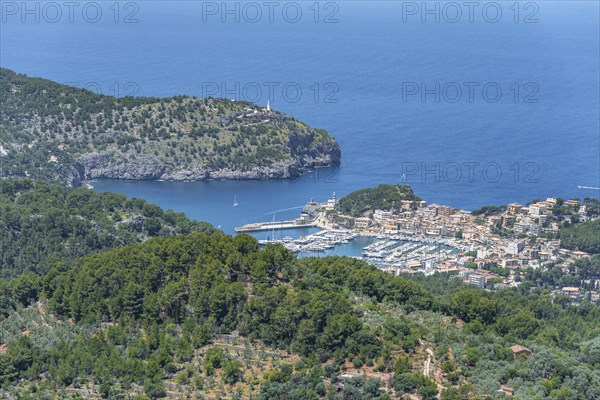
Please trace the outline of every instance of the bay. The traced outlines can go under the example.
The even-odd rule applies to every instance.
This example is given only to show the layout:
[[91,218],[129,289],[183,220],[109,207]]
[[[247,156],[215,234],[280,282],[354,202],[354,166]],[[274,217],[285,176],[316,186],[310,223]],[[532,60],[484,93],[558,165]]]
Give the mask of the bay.
[[[425,200],[466,209],[553,196],[572,197],[598,197],[600,184],[599,3],[590,1],[563,1],[533,2],[534,9],[519,3],[518,17],[510,2],[499,2],[502,18],[492,23],[480,13],[487,3],[480,3],[471,23],[463,8],[461,20],[450,24],[450,9],[437,15],[407,14],[407,2],[375,1],[297,2],[302,16],[295,24],[278,12],[290,2],[281,2],[271,23],[264,7],[258,23],[249,22],[250,14],[241,14],[247,3],[226,2],[234,14],[207,14],[207,7],[226,3],[145,1],[118,4],[119,16],[114,15],[114,2],[99,2],[103,16],[93,24],[76,12],[72,23],[65,16],[53,24],[40,9],[40,20],[3,13],[1,28],[0,65],[17,71],[99,91],[105,94],[163,96],[184,94],[250,100],[264,105],[269,97],[272,107],[331,133],[342,146],[342,165],[338,168],[319,170],[292,181],[230,182],[137,182],[106,180],[93,183],[97,190],[108,190],[146,199],[233,232],[233,227],[256,221],[295,217],[308,199],[327,200],[335,191],[338,197],[354,190],[383,183],[408,183]],[[125,18],[134,11],[135,23],[125,23]],[[443,3],[429,2],[430,7],[443,9]],[[474,87],[472,102],[467,88]],[[232,207],[234,196],[240,206]]]

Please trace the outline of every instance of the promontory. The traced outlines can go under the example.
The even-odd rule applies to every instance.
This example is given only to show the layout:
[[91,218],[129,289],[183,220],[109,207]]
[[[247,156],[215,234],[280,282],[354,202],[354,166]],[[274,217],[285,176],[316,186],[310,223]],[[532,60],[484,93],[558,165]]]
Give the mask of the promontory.
[[115,97],[61,84],[45,79],[33,78],[2,68],[0,74],[0,171],[3,177],[32,176],[76,186],[85,180],[101,178],[126,179],[203,180],[214,179],[277,179],[294,178],[314,168],[340,164],[340,149],[338,143],[324,130],[312,128],[288,115],[244,101],[180,96],[165,98],[141,97]]

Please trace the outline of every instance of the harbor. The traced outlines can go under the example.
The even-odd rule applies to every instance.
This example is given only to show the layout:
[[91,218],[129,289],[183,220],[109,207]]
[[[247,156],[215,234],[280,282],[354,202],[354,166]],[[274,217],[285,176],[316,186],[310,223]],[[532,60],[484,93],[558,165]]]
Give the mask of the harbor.
[[278,242],[301,257],[310,256],[328,256],[332,255],[347,256],[361,259],[375,266],[393,271],[397,273],[409,270],[433,271],[435,265],[452,257],[464,250],[460,244],[444,240],[433,240],[426,238],[418,238],[401,235],[381,234],[367,234],[351,230],[329,229],[324,229],[314,233],[294,239],[290,236],[275,238],[275,233],[267,239],[258,240],[262,246]]
[[[462,251],[469,251],[469,247],[452,237],[433,236],[426,233],[413,233],[396,230],[387,230],[383,228],[376,231],[335,226],[327,219],[327,210],[333,210],[337,201],[334,193],[332,198],[323,203],[318,203],[311,200],[303,208],[299,217],[292,220],[251,223],[234,229],[239,233],[247,232],[253,234],[258,240],[261,246],[274,243],[279,243],[300,257],[329,256],[333,255],[354,257],[396,274],[403,272],[415,273],[413,272],[433,273],[435,266],[452,258]],[[266,237],[261,239],[257,232],[267,232]],[[314,233],[309,229],[302,231],[300,228],[320,229]],[[302,232],[299,237],[296,232]]]
[[449,243],[422,241],[392,236],[390,241],[387,239],[378,241],[366,247],[363,252],[363,256],[366,261],[377,266],[387,269],[391,272],[397,274],[401,272],[412,272],[419,271],[429,275],[434,272],[436,265],[451,258],[460,252],[459,248]]
[[326,250],[335,248],[336,245],[346,244],[355,239],[360,235],[349,230],[322,230],[296,239],[294,239],[288,236],[281,239],[274,239],[272,235],[271,239],[259,240],[259,243],[263,245],[270,243],[280,243],[290,250],[296,253],[306,253],[321,252]]

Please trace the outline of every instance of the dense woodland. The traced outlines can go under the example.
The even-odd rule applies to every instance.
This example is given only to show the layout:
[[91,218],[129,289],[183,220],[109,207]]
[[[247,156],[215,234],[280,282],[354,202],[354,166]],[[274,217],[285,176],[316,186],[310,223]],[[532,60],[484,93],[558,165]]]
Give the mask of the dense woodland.
[[13,277],[26,272],[45,273],[57,262],[68,266],[79,257],[120,245],[144,241],[149,237],[162,236],[200,231],[208,232],[212,229],[210,225],[189,220],[184,214],[166,211],[141,199],[128,199],[123,195],[111,193],[98,193],[84,188],[70,189],[41,182],[34,183],[28,180],[0,181],[0,277]]
[[[267,245],[263,250],[250,235],[231,236],[183,218],[171,225],[174,235],[143,233],[131,240],[107,242],[104,248],[87,247],[83,257],[46,255],[44,266],[0,283],[0,393],[9,398],[66,398],[94,393],[106,398],[157,398],[190,394],[199,398],[320,399],[391,399],[411,395],[423,399],[502,398],[501,385],[512,388],[517,399],[600,399],[600,308],[586,301],[576,304],[565,298],[552,298],[544,285],[487,292],[438,274],[431,277],[395,277],[359,260],[340,257],[298,259],[281,245]],[[39,204],[21,210],[22,218],[39,213],[42,208],[68,209],[92,222],[109,203],[120,212],[142,214],[145,204],[110,194],[96,194],[85,189],[65,189],[11,180],[1,184],[5,204]],[[597,274],[597,256],[589,264],[575,263],[579,274]],[[526,346],[534,353],[514,360],[509,347],[515,344]],[[85,234],[90,230],[74,230],[56,239],[64,244]],[[156,217],[169,221],[162,209]],[[67,208],[71,198],[78,207]]]
[[579,250],[594,254],[600,253],[600,219],[594,219],[596,220],[587,221],[583,223],[572,225],[560,230],[560,236],[561,244],[566,248]]
[[336,206],[336,211],[348,215],[359,217],[372,212],[377,209],[386,210],[390,210],[394,209],[399,210],[402,206],[401,202],[404,200],[416,201],[421,199],[414,194],[411,187],[406,185],[392,185],[382,184],[375,188],[368,188],[355,191],[341,198]]

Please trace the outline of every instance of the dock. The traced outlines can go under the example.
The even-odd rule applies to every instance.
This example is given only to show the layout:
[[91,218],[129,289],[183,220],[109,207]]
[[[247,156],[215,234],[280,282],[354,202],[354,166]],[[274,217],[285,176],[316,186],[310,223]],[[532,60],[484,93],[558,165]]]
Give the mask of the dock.
[[294,228],[313,227],[317,226],[317,222],[300,222],[297,220],[290,220],[286,221],[275,221],[269,222],[253,223],[245,225],[241,227],[236,227],[235,230],[237,232],[249,232],[258,231],[277,230]]
[[260,245],[264,245],[272,243],[280,243],[289,250],[296,253],[317,252],[322,252],[326,250],[331,249],[338,245],[348,243],[360,235],[359,234],[348,230],[323,230],[295,239],[289,236],[278,240],[276,239],[259,240]]

